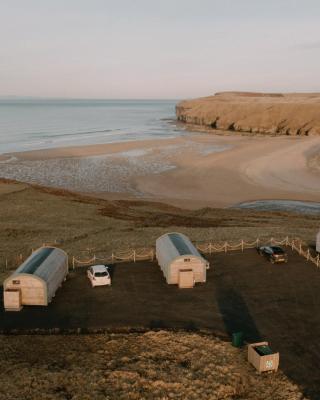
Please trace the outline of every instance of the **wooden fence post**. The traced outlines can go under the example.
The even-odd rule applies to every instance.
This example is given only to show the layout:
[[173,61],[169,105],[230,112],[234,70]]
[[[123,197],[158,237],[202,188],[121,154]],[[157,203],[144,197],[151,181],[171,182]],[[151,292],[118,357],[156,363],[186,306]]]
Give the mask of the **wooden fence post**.
[[8,267],[8,261],[6,258],[5,263],[5,268],[7,271]]
[[[301,239],[290,239],[288,235],[286,238],[278,242],[284,243],[284,242],[294,250],[305,257],[309,262],[310,260],[320,269],[320,254],[314,257],[313,258],[309,248],[305,250],[303,248]],[[80,265],[87,264],[91,262],[95,262],[98,260],[104,260],[110,262],[110,257],[113,264],[117,259],[116,255],[112,251],[111,257],[110,256],[104,259],[98,257],[94,254],[91,260],[82,261],[78,260],[75,256],[72,256],[72,268],[74,271],[77,266],[77,261]],[[139,259],[139,253],[133,248],[130,258],[135,263],[140,259],[145,259],[149,260],[154,261],[155,257],[155,249],[151,247],[146,255],[141,254]],[[227,253],[229,249],[234,250],[239,249],[240,245],[243,253],[245,248],[246,242],[242,238],[240,244],[229,244],[226,240],[221,246],[217,245],[216,251],[223,251]],[[203,252],[209,252],[210,256],[213,253],[215,248],[213,243],[209,242],[206,246],[207,246]],[[23,254],[21,254],[14,259],[14,263],[18,263],[23,261]],[[8,260],[6,257],[4,267],[6,271],[9,267],[8,264]],[[256,243],[258,247],[259,243],[263,243],[260,238],[257,238],[253,244]],[[270,239],[270,243],[278,243],[273,237]],[[247,246],[251,247],[250,242]],[[119,259],[124,260],[120,257]],[[127,260],[129,258],[124,258]]]

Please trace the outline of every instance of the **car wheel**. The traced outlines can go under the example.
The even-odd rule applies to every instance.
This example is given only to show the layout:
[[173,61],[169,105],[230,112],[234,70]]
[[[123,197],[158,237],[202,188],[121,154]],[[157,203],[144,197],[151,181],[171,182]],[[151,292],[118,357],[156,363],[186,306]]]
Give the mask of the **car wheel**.
[[270,261],[272,264],[275,264],[275,262],[273,258],[271,258]]

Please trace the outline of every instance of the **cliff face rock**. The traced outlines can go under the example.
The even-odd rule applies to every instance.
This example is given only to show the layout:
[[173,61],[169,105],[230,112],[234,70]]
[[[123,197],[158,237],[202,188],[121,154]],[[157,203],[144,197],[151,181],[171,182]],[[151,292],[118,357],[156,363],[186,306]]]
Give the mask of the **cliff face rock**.
[[294,93],[290,94],[238,92],[222,92],[208,97],[183,101],[177,104],[176,109],[176,114],[179,121],[212,129],[280,135],[320,135],[320,93],[299,94]]

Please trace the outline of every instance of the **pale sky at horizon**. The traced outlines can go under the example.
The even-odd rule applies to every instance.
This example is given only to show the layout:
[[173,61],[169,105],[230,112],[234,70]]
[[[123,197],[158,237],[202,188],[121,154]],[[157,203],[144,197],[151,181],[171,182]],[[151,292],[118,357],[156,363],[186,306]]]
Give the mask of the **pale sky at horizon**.
[[283,92],[320,91],[320,0],[271,0],[267,1],[249,0],[158,0],[0,0],[0,95],[85,98],[185,98],[209,95],[221,90],[241,90]]

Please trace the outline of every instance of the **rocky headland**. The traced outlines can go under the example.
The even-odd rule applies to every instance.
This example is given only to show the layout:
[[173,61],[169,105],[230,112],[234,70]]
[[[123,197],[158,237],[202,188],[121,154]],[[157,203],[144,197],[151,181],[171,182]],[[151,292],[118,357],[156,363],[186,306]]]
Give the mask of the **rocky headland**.
[[320,93],[290,93],[286,94],[274,93],[228,92],[217,93],[213,96],[183,101],[177,104],[176,109],[177,119],[182,122],[210,130],[233,131],[257,134],[282,135],[292,135],[297,136],[320,135]]

